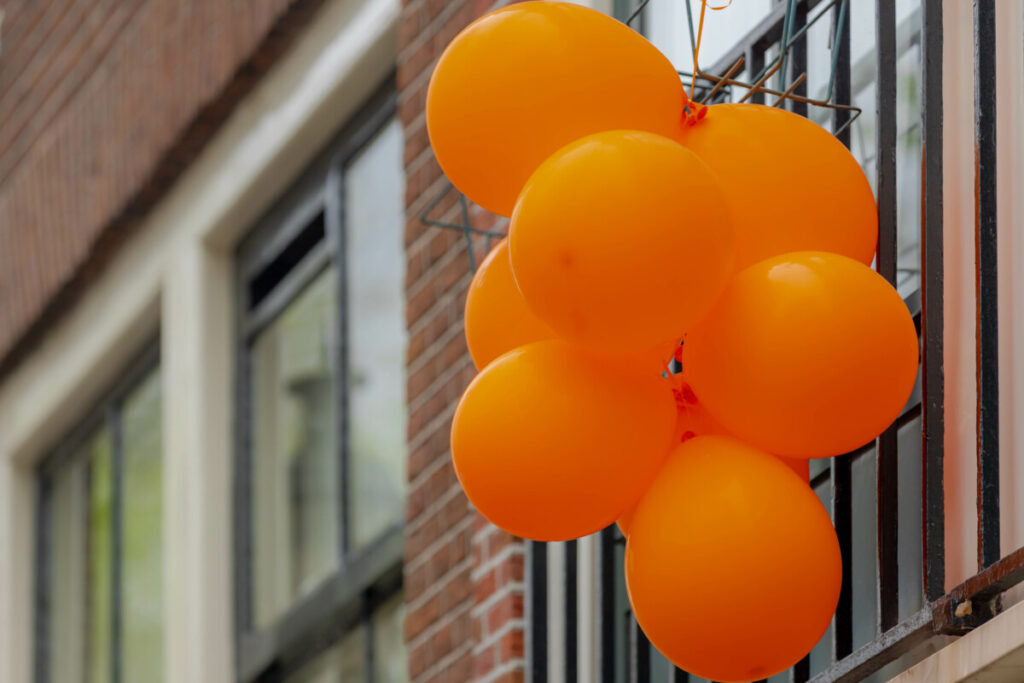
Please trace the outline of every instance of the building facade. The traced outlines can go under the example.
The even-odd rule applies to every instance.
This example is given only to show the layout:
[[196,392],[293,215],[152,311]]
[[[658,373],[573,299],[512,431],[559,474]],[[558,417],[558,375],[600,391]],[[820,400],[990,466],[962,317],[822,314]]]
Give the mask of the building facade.
[[[473,268],[506,222],[464,202],[445,180],[429,146],[424,115],[426,87],[438,55],[461,28],[498,4],[490,0],[15,0],[4,3],[0,30],[0,680],[15,683],[288,681],[641,683],[692,680],[657,656],[630,617],[621,574],[622,538],[612,529],[566,544],[526,543],[488,524],[464,498],[452,468],[448,440],[453,407],[475,372],[465,346],[461,316]],[[809,658],[773,680],[1024,680],[1024,551],[1024,333],[1024,206],[1017,190],[1024,182],[1024,4],[1017,0],[796,1],[790,62],[779,89],[808,73],[794,94],[858,106],[859,116],[792,100],[783,104],[835,131],[862,163],[879,199],[881,235],[877,267],[899,290],[919,322],[923,353],[920,385],[897,425],[867,449],[812,466],[812,485],[832,514],[844,552],[845,586],[834,625]],[[747,81],[778,53],[788,1],[748,0],[708,16],[699,66],[720,74],[741,55]],[[686,0],[582,3],[629,21],[687,73],[693,69]],[[743,89],[726,87],[713,96],[738,100]]]

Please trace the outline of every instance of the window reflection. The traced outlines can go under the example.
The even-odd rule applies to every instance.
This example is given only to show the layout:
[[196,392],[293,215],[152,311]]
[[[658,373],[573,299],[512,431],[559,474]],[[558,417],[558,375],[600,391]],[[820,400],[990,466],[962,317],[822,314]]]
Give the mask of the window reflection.
[[405,428],[405,358],[406,336],[404,311],[403,172],[400,162],[404,140],[397,120],[384,129],[347,170],[345,224],[348,277],[348,377],[350,478],[348,491],[351,498],[352,528],[351,549],[362,547],[394,523],[401,520],[404,496]]
[[333,391],[337,351],[337,275],[333,269],[324,270],[256,339],[251,350],[252,378],[252,482],[254,614],[257,625],[266,625],[288,608],[296,597],[307,594],[338,567],[340,531],[339,468]]

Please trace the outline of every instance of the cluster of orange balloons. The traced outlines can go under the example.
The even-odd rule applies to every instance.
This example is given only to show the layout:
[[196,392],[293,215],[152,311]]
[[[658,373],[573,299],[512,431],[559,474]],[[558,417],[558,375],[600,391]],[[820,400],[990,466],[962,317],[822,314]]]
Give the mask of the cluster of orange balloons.
[[[454,467],[468,498],[486,518],[511,533],[539,541],[563,541],[593,533],[617,521],[627,538],[626,578],[634,615],[653,644],[677,666],[708,679],[740,682],[769,677],[803,658],[825,631],[836,606],[841,582],[840,550],[828,514],[808,484],[808,459],[838,455],[871,441],[897,417],[916,381],[918,344],[913,320],[895,288],[870,268],[877,237],[877,214],[871,188],[851,153],[828,132],[796,114],[755,104],[691,104],[671,63],[639,34],[601,13],[568,3],[533,1],[498,9],[473,23],[452,41],[436,66],[427,92],[427,124],[434,152],[446,175],[473,201],[510,219],[509,235],[481,263],[467,294],[465,324],[468,348],[479,373],[464,393],[453,418],[451,444]],[[667,370],[673,357],[682,363],[681,374]]]

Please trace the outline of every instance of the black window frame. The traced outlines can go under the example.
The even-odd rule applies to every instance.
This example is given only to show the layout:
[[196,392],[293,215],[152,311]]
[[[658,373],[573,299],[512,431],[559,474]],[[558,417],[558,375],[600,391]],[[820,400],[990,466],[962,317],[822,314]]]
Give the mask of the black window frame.
[[145,344],[144,349],[128,364],[120,378],[101,395],[82,419],[62,437],[58,443],[38,464],[36,470],[36,486],[33,609],[33,682],[50,683],[50,603],[49,588],[53,570],[48,550],[51,531],[52,478],[82,456],[81,449],[103,426],[109,430],[111,442],[112,475],[111,586],[111,683],[121,683],[123,630],[121,619],[123,512],[124,497],[123,476],[124,459],[122,431],[122,412],[125,400],[152,372],[161,368],[159,338]]
[[[246,236],[236,249],[236,409],[233,504],[235,544],[233,561],[235,620],[236,679],[242,683],[280,681],[300,670],[354,629],[365,626],[365,668],[368,679],[374,675],[372,617],[376,608],[401,591],[404,535],[404,519],[400,519],[365,547],[354,553],[349,553],[348,473],[347,324],[346,306],[347,284],[344,201],[346,167],[396,118],[397,101],[393,74],[384,82]],[[333,266],[338,280],[336,421],[340,480],[339,512],[339,568],[310,593],[297,599],[272,625],[258,631],[253,620],[252,542],[254,529],[252,515],[251,383],[250,352],[252,341],[314,278]],[[251,288],[255,279],[296,243],[296,238],[308,247],[296,260],[295,250],[282,258],[293,262],[287,272],[277,280],[261,300],[251,306]],[[324,236],[314,243],[307,230],[319,220]]]

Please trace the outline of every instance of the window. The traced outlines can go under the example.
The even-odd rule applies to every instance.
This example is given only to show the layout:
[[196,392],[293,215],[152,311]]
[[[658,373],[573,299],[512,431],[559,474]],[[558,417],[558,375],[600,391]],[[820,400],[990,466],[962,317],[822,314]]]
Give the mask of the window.
[[162,462],[161,378],[155,350],[146,354],[117,389],[40,465],[37,560],[36,683],[163,681],[163,641]]
[[405,469],[404,177],[401,127],[394,119],[393,96],[381,93],[338,137],[239,247],[239,448],[236,483],[239,667],[241,680],[405,682],[402,634],[401,564]]

